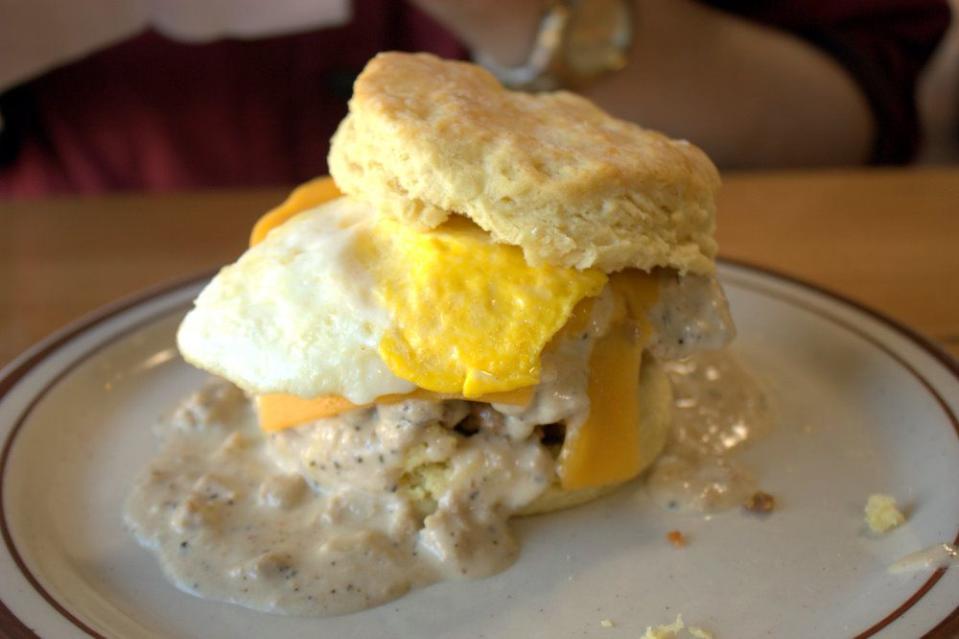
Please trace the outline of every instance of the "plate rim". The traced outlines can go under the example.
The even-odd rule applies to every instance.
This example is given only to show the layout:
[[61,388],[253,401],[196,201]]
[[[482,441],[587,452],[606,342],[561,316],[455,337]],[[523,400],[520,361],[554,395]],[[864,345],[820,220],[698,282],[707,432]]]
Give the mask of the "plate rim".
[[[209,269],[200,273],[159,284],[124,297],[84,315],[52,333],[17,356],[0,370],[0,403],[35,368],[61,348],[95,327],[136,307],[199,284],[213,276],[218,269]],[[78,629],[93,639],[107,639],[73,614],[50,593],[29,570],[13,542],[4,508],[2,487],[9,456],[19,431],[38,403],[69,373],[110,344],[171,312],[168,307],[137,321],[80,354],[60,370],[34,395],[16,418],[0,449],[0,536],[10,557],[32,588],[58,613]],[[851,309],[892,330],[938,362],[959,383],[959,362],[930,338],[897,319],[835,290],[776,269],[738,258],[722,257],[717,260],[720,264],[789,284]],[[782,291],[732,276],[730,282],[766,296],[785,302],[826,319],[865,340],[892,358],[912,375],[937,402],[959,436],[959,418],[925,376],[884,342],[835,314]],[[946,568],[939,568],[902,604],[852,639],[868,639],[895,622],[924,597],[944,575]],[[44,639],[13,613],[0,597],[0,639]],[[956,607],[920,639],[946,639],[959,628],[959,601]],[[959,544],[959,531],[954,542]]]

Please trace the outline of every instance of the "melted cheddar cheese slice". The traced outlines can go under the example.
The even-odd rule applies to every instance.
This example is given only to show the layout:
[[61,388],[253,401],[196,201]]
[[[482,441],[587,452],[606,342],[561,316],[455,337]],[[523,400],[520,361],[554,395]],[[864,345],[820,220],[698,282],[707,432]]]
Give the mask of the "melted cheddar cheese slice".
[[622,322],[613,326],[610,331],[595,343],[590,359],[588,387],[590,410],[585,422],[575,428],[567,427],[567,438],[560,453],[557,471],[563,488],[567,490],[595,487],[618,483],[632,478],[642,470],[644,456],[642,452],[639,394],[639,374],[645,342],[641,330],[630,322]]
[[[267,394],[256,396],[255,401],[258,418],[261,429],[267,432],[274,432],[324,418],[332,417],[345,412],[374,404],[390,404],[412,399],[462,399],[462,397],[437,393],[422,389],[418,389],[412,393],[387,395],[379,397],[373,403],[358,405],[341,396],[331,395],[308,399],[286,394]],[[482,397],[477,401],[506,404],[517,406],[526,406],[531,400],[536,387],[527,387],[509,391],[489,394]]]
[[297,214],[343,195],[331,177],[318,177],[296,188],[282,203],[259,218],[252,230],[249,245],[254,246],[262,241],[271,230],[279,226]]

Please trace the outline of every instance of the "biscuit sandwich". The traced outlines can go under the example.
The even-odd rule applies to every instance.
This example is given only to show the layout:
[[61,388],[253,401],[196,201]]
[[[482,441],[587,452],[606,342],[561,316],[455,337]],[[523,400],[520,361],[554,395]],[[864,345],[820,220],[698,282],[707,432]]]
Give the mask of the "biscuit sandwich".
[[671,392],[659,362],[725,344],[734,334],[725,299],[714,275],[714,199],[720,182],[715,167],[697,147],[611,117],[584,98],[563,92],[534,95],[507,91],[481,67],[422,54],[383,53],[372,60],[357,79],[349,111],[333,139],[329,160],[331,176],[305,184],[255,225],[249,251],[211,280],[180,327],[177,343],[186,360],[239,386],[255,403],[260,426],[280,465],[306,478],[313,491],[392,496],[416,523],[421,544],[439,558],[455,558],[458,573],[475,576],[492,570],[474,558],[504,539],[495,532],[508,515],[549,511],[589,500],[637,477],[662,452],[670,426]]

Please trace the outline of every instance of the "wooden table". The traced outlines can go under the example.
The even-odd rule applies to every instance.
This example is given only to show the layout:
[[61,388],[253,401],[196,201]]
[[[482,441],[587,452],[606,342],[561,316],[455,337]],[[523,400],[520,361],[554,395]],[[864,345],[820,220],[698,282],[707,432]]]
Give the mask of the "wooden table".
[[[734,174],[726,176],[720,203],[719,238],[723,255],[771,267],[837,291],[884,312],[940,342],[954,356],[959,355],[959,168],[955,169],[890,170]],[[284,197],[283,189],[160,195],[135,195],[0,203],[0,365],[60,326],[101,305],[144,288],[212,268],[235,258],[243,250],[251,225],[259,214]]]

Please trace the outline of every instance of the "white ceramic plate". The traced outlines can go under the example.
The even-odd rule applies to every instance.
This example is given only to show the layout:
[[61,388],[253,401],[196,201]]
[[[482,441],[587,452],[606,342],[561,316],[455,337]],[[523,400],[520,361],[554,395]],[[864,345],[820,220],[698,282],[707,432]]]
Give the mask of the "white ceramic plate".
[[[781,416],[777,431],[744,454],[766,490],[775,494],[782,508],[764,520],[735,511],[707,518],[660,511],[639,491],[627,491],[574,510],[517,522],[523,552],[516,566],[486,580],[435,585],[378,609],[331,619],[283,618],[193,598],[167,584],[151,554],[139,547],[122,527],[121,506],[131,480],[156,450],[150,426],[204,378],[176,356],[174,327],[203,282],[197,280],[120,304],[49,339],[21,357],[0,375],[0,525],[0,637],[271,637],[367,638],[372,637],[638,637],[648,625],[672,621],[678,613],[722,639],[761,637],[952,637],[959,622],[959,569],[889,575],[886,567],[911,551],[958,538],[959,513],[959,370],[954,362],[905,328],[811,287],[744,266],[725,264],[721,271],[741,334],[734,348],[748,367],[769,386]],[[863,532],[862,509],[867,495],[877,492],[894,493],[909,510],[908,524],[878,539]],[[692,543],[678,551],[664,541],[669,530],[681,529]]]

